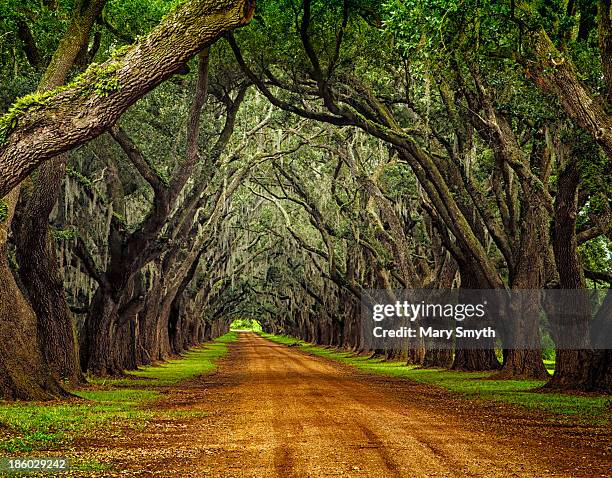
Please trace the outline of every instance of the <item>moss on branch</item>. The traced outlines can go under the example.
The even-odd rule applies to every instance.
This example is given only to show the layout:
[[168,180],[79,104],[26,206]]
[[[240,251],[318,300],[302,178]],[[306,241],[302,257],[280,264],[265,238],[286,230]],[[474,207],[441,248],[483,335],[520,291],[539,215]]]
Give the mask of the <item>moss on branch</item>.
[[0,117],[0,147],[6,144],[10,135],[24,115],[40,109],[48,105],[52,99],[61,93],[71,90],[77,91],[81,94],[93,91],[97,95],[101,97],[107,97],[113,93],[120,90],[120,83],[117,72],[122,63],[121,61],[133,46],[127,46],[117,49],[106,62],[102,64],[93,63],[82,73],[74,78],[71,82],[48,91],[31,93],[16,100],[6,113]]

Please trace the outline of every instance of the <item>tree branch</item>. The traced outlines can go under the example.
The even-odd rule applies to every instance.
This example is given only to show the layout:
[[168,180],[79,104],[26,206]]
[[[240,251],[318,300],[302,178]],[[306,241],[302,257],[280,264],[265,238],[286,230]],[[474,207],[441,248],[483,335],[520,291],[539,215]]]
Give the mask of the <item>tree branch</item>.
[[606,282],[612,286],[612,274],[584,269],[584,271],[585,277],[594,281],[602,282]]
[[108,281],[103,271],[97,265],[91,253],[87,247],[82,237],[78,235],[74,250],[75,254],[80,258],[89,276],[95,280],[101,287],[106,288],[108,287]]
[[90,69],[68,86],[54,90],[34,101],[26,110],[13,108],[4,116],[0,118],[0,198],[8,192],[43,162],[72,149],[96,137],[112,126],[128,107],[178,71],[195,54],[212,43],[229,30],[246,24],[251,20],[254,10],[254,0],[225,0],[218,2],[193,0],[181,5],[148,35],[124,53]]
[[16,19],[17,27],[17,34],[19,38],[23,43],[24,47],[24,52],[30,65],[36,69],[43,69],[44,67],[43,61],[34,38],[28,25],[23,19]]
[[115,125],[109,130],[110,134],[119,145],[139,173],[153,189],[156,197],[161,197],[166,193],[167,188],[159,173],[155,169],[146,159],[138,147],[121,127]]

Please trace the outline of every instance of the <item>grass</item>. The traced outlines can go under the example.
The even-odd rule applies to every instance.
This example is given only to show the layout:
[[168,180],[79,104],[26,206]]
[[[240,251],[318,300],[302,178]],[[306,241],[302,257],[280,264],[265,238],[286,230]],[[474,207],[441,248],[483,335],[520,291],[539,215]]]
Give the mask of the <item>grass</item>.
[[154,391],[123,389],[119,390],[91,391],[75,391],[75,395],[90,401],[45,403],[17,402],[13,404],[4,403],[0,407],[0,426],[8,431],[8,437],[0,440],[0,451],[9,452],[27,452],[39,449],[53,449],[70,442],[72,437],[90,429],[94,429],[111,421],[129,423],[138,426],[145,423],[153,415],[150,411],[139,409],[138,406],[158,397],[159,393]]
[[[292,337],[260,334],[264,337],[276,343],[298,347],[305,352],[347,364],[367,373],[377,374],[411,380],[440,387],[466,398],[490,400],[509,403],[530,409],[536,409],[564,417],[595,424],[602,424],[609,420],[608,409],[612,403],[612,398],[605,396],[588,396],[557,393],[545,393],[538,390],[545,382],[540,380],[490,380],[491,372],[464,372],[439,369],[428,369],[409,366],[397,361],[384,361],[378,358],[373,359],[337,349],[318,346],[301,341]],[[554,363],[548,363],[547,368],[554,370]]]
[[110,469],[110,465],[103,463],[97,461],[91,460],[80,462],[76,462],[73,460],[70,464],[71,470],[85,472],[91,472],[100,473],[106,471]]
[[[227,343],[235,341],[238,337],[236,332],[229,333],[202,347],[195,348],[184,354],[181,358],[170,360],[158,365],[141,367],[138,371],[127,371],[127,377],[118,379],[91,379],[91,383],[102,385],[126,386],[136,383],[147,386],[169,386],[196,376],[209,373],[214,370],[216,361],[222,357],[227,351]],[[134,378],[144,379],[139,381]]]
[[[121,429],[122,427],[141,428],[158,413],[154,410],[144,407],[161,397],[164,387],[213,371],[216,363],[227,351],[227,343],[237,339],[237,334],[231,332],[211,342],[188,352],[182,358],[169,361],[157,366],[148,366],[136,371],[130,372],[126,378],[107,380],[98,379],[90,381],[98,389],[85,389],[73,391],[81,400],[36,403],[28,402],[0,402],[0,452],[14,453],[59,449],[70,443],[78,436],[84,436],[102,426],[112,424],[113,428]],[[180,417],[193,413],[202,415],[202,412],[164,411],[164,416]],[[103,465],[95,463],[86,463],[81,465],[93,471]]]

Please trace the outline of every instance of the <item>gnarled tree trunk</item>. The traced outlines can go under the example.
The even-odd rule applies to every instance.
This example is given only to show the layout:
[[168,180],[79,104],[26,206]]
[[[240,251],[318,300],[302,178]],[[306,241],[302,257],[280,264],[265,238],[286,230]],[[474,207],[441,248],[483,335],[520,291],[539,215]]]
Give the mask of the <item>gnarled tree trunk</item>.
[[0,224],[0,338],[0,398],[5,399],[46,400],[68,395],[50,373],[39,350],[36,316],[17,285],[7,258],[7,239],[18,191],[16,190],[4,199],[8,207],[8,215]]
[[[470,371],[480,371],[499,370],[501,366],[495,354],[495,345],[494,340],[490,340],[489,347],[470,348],[461,342],[467,339],[461,339],[457,341],[455,353],[451,369],[455,370]],[[461,277],[461,287],[465,289],[487,289],[477,278],[473,270],[466,264],[459,262],[460,273]]]
[[[63,283],[56,257],[55,243],[49,235],[48,226],[49,217],[58,198],[65,171],[67,156],[62,154],[43,165],[22,189],[22,195],[18,204],[19,214],[14,228],[20,277],[28,294],[28,298],[38,318],[38,326],[40,347],[52,373],[57,378],[72,384],[80,383],[84,380],[80,370],[75,326],[64,295]],[[64,84],[80,52],[87,47],[92,26],[104,7],[106,0],[79,0],[74,7],[72,19],[39,85],[39,92],[49,91]]]
[[[518,257],[515,267],[515,275],[511,279],[511,288],[519,293],[521,290],[532,291],[541,289],[544,284],[544,252],[549,246],[548,233],[549,217],[544,207],[541,193],[530,187],[525,187],[523,191],[525,197],[522,221],[521,240]],[[513,314],[508,320],[515,338],[515,343],[520,344],[518,348],[508,348],[502,368],[498,376],[502,378],[516,377],[540,379],[548,379],[549,375],[543,363],[540,330],[540,305],[535,299],[534,294],[527,294],[526,303],[521,303],[520,314]]]
[[[575,290],[586,289],[586,282],[583,270],[578,256],[576,232],[576,220],[578,215],[577,204],[577,199],[580,176],[575,161],[567,159],[564,154],[560,154],[558,169],[558,190],[555,202],[555,219],[553,231],[553,245],[555,260],[559,277],[560,289]],[[558,344],[563,342],[564,337],[557,337],[555,373],[545,387],[559,389],[590,389],[593,385],[591,379],[591,368],[594,359],[593,352],[590,348],[589,332],[591,311],[587,299],[582,305],[582,314],[575,317],[571,332],[575,339],[580,338],[583,343],[583,348],[568,349]],[[566,326],[562,332],[565,336],[570,332]]]

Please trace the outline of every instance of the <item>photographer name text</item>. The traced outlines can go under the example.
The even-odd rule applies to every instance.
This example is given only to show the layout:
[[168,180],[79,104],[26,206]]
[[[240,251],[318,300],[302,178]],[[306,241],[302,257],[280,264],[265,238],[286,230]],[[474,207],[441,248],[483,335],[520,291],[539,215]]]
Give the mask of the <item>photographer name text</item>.
[[377,338],[435,338],[449,340],[453,338],[469,338],[479,340],[483,338],[496,338],[496,332],[493,328],[489,327],[478,329],[470,329],[462,327],[457,327],[453,329],[438,329],[431,327],[402,327],[395,329],[385,329],[384,327],[378,326],[373,329],[373,336]]

